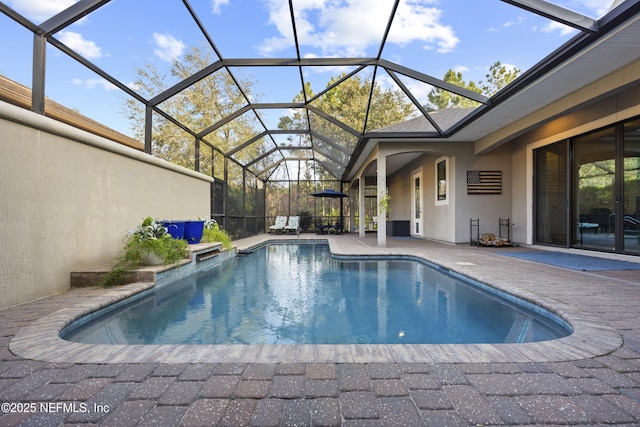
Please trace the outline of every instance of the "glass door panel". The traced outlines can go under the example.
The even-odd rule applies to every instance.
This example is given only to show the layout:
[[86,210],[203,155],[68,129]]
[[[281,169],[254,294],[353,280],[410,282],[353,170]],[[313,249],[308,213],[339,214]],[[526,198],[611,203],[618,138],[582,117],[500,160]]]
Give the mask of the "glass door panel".
[[628,253],[640,254],[640,119],[624,125],[624,169],[623,173],[624,177],[624,217],[623,224],[624,246],[624,251]]
[[583,136],[575,139],[573,175],[575,192],[573,198],[572,217],[573,246],[578,247],[611,251],[615,250],[615,160],[615,128],[610,128],[605,130]]
[[422,171],[412,174],[412,183],[413,187],[412,198],[412,206],[411,211],[412,221],[411,234],[417,236],[423,236],[423,221],[422,216],[423,206],[423,202],[421,186],[422,178]]
[[535,242],[539,243],[566,246],[568,241],[567,224],[567,192],[568,188],[567,179],[567,162],[568,142],[564,142],[541,148],[535,151],[535,176],[536,196],[535,219],[536,223],[535,232]]

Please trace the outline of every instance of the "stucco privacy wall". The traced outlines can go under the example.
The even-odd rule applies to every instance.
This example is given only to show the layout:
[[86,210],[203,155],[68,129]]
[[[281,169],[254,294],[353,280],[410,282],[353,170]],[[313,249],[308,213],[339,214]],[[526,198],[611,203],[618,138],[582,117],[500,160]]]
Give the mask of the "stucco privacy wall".
[[0,308],[64,291],[69,287],[70,272],[98,264],[110,265],[122,246],[122,241],[127,231],[134,228],[147,214],[162,218],[186,218],[208,217],[210,208],[210,178],[15,106],[0,102],[0,234],[3,246],[0,257]]

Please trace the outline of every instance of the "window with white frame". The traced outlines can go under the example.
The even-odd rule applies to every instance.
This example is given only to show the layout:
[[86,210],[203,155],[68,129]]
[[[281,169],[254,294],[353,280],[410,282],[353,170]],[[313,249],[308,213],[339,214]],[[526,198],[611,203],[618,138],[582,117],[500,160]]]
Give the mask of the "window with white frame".
[[435,162],[436,193],[435,202],[436,205],[444,205],[448,204],[449,196],[449,157],[439,157]]

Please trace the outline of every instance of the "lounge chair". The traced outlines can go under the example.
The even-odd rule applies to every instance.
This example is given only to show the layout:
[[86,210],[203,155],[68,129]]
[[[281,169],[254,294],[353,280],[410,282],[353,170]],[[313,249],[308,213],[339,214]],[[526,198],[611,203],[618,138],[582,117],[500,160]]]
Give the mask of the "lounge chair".
[[285,229],[287,222],[287,217],[285,216],[277,216],[275,220],[275,224],[270,226],[269,228],[269,232],[285,231]]
[[299,221],[300,217],[298,216],[290,216],[287,224],[285,228],[285,231],[291,231],[295,232],[299,237]]

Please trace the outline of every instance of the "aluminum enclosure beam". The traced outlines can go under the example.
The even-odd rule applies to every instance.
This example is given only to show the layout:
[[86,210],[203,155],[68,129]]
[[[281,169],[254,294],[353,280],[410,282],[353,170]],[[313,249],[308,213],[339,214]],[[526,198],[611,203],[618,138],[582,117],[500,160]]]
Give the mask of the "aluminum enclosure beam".
[[22,15],[12,9],[2,2],[0,2],[0,12],[3,13],[18,23],[32,32],[36,34],[39,30],[39,27],[26,18]]
[[386,69],[391,70],[411,78],[431,85],[475,101],[484,104],[488,104],[488,97],[442,80],[414,70],[386,60],[380,60],[379,65]]
[[111,0],[81,0],[62,11],[41,24],[40,27],[46,37],[55,33],[81,19],[87,15],[110,1]]
[[578,13],[543,0],[501,0],[504,2],[510,4],[569,26],[584,32],[593,33],[597,32],[598,28],[597,22],[593,19]]

